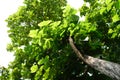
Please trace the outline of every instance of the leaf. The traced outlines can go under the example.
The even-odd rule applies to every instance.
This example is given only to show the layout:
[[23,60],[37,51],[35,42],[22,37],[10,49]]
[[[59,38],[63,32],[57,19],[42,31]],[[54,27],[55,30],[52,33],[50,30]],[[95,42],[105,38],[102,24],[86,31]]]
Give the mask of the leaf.
[[45,71],[44,76],[43,74],[44,80],[47,80],[49,75],[50,67],[48,67]]
[[45,64],[49,61],[49,56],[47,55],[46,57],[41,59],[38,61],[38,65]]
[[36,65],[34,65],[30,68],[31,72],[31,73],[35,73],[38,69],[38,66]]
[[49,59],[49,56],[48,55],[46,56],[44,62],[45,60],[45,64],[48,63]]
[[107,7],[107,11],[108,11],[112,8],[113,2],[109,3],[109,5]]
[[119,19],[119,14],[118,16],[117,14],[112,17],[113,22],[117,22]]
[[96,26],[91,26],[90,28],[89,26],[88,32],[92,32],[96,31]]
[[106,11],[106,7],[102,7],[104,8],[100,9],[100,14],[102,14]]
[[52,38],[48,38],[50,39],[45,39],[45,42],[43,46],[44,49],[52,47],[51,46],[51,44]]
[[118,25],[117,26],[117,30],[120,30],[120,24]]
[[42,70],[43,72],[44,65],[43,65],[39,68],[40,74],[41,76],[42,74]]
[[114,32],[112,29],[109,29],[108,32],[110,34]]
[[113,0],[106,0],[106,4],[109,5],[109,3]]
[[55,27],[59,25],[61,22],[62,21],[57,21],[55,22],[54,22],[49,25],[54,26],[55,26]]
[[71,11],[70,5],[67,5],[65,9],[63,11],[63,17],[67,17],[69,15],[70,9]]
[[115,4],[115,5],[117,9],[120,9],[120,0],[118,0]]
[[60,33],[60,37],[62,37],[65,32],[65,30],[64,30]]
[[34,30],[30,30],[30,32],[28,36],[34,38],[36,38],[37,37],[38,29]]
[[41,27],[46,26],[52,22],[51,20],[49,20],[41,22],[37,25]]
[[43,58],[38,61],[38,65],[44,64],[44,59]]
[[113,33],[111,38],[115,38],[117,35],[117,33]]

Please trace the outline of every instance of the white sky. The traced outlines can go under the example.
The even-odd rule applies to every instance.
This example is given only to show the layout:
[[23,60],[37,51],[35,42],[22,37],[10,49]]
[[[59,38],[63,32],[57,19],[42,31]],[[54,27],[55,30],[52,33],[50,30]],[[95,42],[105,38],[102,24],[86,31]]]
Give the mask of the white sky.
[[[9,37],[8,37],[6,24],[8,24],[3,20],[7,19],[8,16],[13,13],[16,12],[18,7],[22,5],[23,0],[0,0],[0,66],[4,66],[7,67],[8,63],[14,59],[13,54],[6,51],[7,42],[8,44],[10,41]],[[73,7],[77,9],[83,4],[83,0],[66,0],[68,1],[68,5],[69,4]]]
[[67,3],[71,5],[70,6],[75,8],[76,9],[80,8],[84,2],[83,0],[66,0],[69,2]]
[[13,13],[17,11],[18,6],[22,5],[23,0],[0,0],[0,66],[3,66],[7,67],[8,63],[14,59],[13,56],[13,54],[12,53],[8,53],[6,50],[7,43],[11,42],[10,41],[10,39],[8,37],[6,24],[8,24],[3,20],[7,19],[8,16]]

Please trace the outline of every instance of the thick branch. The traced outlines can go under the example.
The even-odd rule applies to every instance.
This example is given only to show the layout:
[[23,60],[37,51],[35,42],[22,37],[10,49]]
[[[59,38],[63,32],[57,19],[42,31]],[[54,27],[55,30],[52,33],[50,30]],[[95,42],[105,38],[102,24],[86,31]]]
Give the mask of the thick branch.
[[69,38],[69,42],[72,48],[75,52],[78,57],[84,61],[84,58],[82,54],[76,47],[74,44],[73,40],[70,36]]
[[112,78],[114,80],[120,80],[120,65],[115,63],[103,60],[96,58],[86,55],[84,56],[75,46],[73,42],[73,40],[70,36],[69,38],[69,42],[72,48],[75,52],[77,56],[87,64],[93,68],[108,76]]

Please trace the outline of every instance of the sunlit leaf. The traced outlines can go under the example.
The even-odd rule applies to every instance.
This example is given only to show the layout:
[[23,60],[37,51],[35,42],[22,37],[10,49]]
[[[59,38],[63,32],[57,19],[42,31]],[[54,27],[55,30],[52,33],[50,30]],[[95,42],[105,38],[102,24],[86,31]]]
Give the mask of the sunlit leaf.
[[41,59],[38,61],[38,65],[46,64],[49,60],[49,56],[47,55],[46,57]]
[[100,9],[100,14],[102,14],[106,11],[106,7],[102,7],[104,8]]
[[44,66],[43,64],[39,69],[39,70],[40,75],[44,74],[42,73]]
[[46,80],[48,78],[49,74],[50,67],[46,69],[44,75],[43,74],[44,80]]
[[52,26],[58,26],[61,22],[62,21],[57,21],[50,24]]
[[38,61],[38,65],[44,64],[44,59],[43,58]]
[[34,65],[30,68],[31,72],[31,73],[35,73],[38,69],[38,66],[36,65]]
[[30,30],[29,37],[32,37],[33,38],[37,37],[38,29],[36,30]]
[[113,2],[109,3],[109,5],[107,7],[107,11],[108,11],[112,8],[113,4]]
[[106,0],[106,4],[108,5],[112,0]]
[[37,25],[41,27],[46,26],[53,21],[49,20],[48,20],[46,21],[41,22]]
[[115,38],[117,35],[117,33],[113,33],[111,37],[111,38]]
[[112,29],[109,29],[108,33],[110,33],[110,34],[114,32]]
[[119,20],[119,14],[118,16],[117,14],[112,17],[113,22],[115,22]]

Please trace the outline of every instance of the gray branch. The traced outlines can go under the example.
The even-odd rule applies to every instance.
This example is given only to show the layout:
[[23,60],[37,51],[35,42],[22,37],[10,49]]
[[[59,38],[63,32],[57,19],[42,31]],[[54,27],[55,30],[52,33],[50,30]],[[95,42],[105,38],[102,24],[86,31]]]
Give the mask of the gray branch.
[[77,56],[87,64],[93,68],[108,76],[112,78],[114,80],[120,80],[120,65],[116,63],[111,62],[104,60],[92,57],[87,55],[83,55],[76,47],[73,42],[73,40],[70,36],[69,38],[69,42],[72,48],[75,52]]

